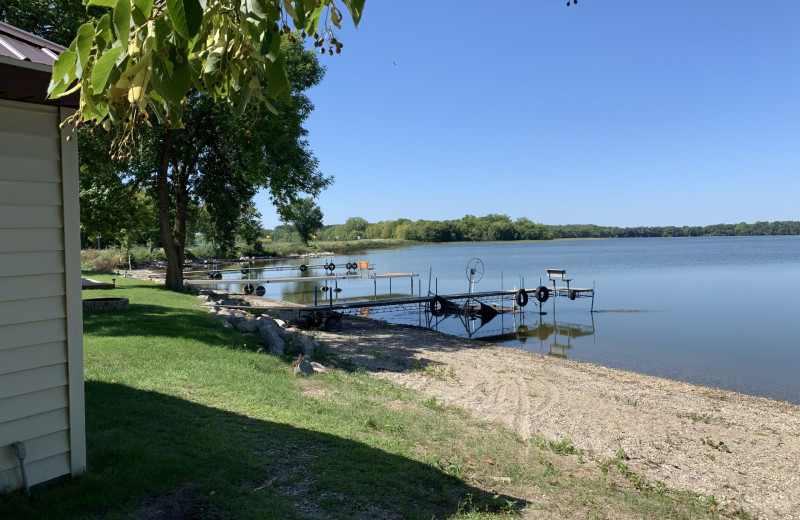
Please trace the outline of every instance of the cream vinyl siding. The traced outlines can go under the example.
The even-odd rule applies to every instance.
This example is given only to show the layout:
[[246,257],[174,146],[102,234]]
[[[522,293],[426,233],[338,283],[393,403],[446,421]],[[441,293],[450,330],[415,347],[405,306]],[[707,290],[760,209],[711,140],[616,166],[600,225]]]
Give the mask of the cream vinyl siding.
[[58,108],[0,100],[0,478],[2,486],[13,488],[21,487],[21,475],[12,444],[20,440],[25,443],[28,482],[31,486],[65,475],[78,473],[85,468],[85,437],[84,426],[79,239],[77,196],[77,147],[75,141],[67,142],[58,125],[69,112]]

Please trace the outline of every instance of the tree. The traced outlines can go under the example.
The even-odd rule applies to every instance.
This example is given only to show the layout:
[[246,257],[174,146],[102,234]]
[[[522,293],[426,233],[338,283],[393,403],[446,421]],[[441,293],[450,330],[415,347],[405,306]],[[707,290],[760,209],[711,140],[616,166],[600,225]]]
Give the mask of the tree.
[[[85,0],[88,5],[110,8],[96,23],[88,22],[78,26],[76,38],[54,63],[49,95],[56,98],[80,90],[80,110],[65,123],[100,125],[110,133],[112,159],[132,164],[125,171],[130,181],[149,184],[157,197],[160,237],[167,261],[166,287],[181,291],[188,207],[204,186],[193,183],[201,174],[215,180],[204,192],[219,209],[245,208],[249,189],[257,185],[267,187],[280,213],[303,192],[314,195],[329,182],[316,169],[316,161],[305,148],[304,129],[292,135],[297,145],[285,155],[269,153],[286,144],[277,139],[255,121],[272,121],[289,105],[300,102],[295,120],[303,122],[312,106],[291,91],[306,88],[289,75],[291,60],[286,51],[306,36],[314,37],[316,49],[333,54],[343,47],[334,32],[345,18],[334,0]],[[215,118],[221,116],[217,102],[226,102],[233,118],[248,118],[227,129],[240,132],[237,140],[224,142],[213,119],[204,119],[202,105],[210,105]],[[342,0],[356,26],[360,20],[365,0]],[[258,162],[261,184],[254,183],[248,164]],[[198,138],[209,145],[197,149]],[[233,188],[232,195],[223,192],[226,185]],[[257,131],[264,139],[252,139]],[[238,152],[232,144],[244,145]]]
[[[48,93],[54,99],[80,90],[80,108],[70,121],[78,126],[89,121],[114,131],[113,156],[129,159],[143,125],[151,124],[151,116],[171,130],[182,128],[184,107],[187,97],[194,91],[211,96],[213,100],[226,102],[237,116],[243,114],[251,99],[259,100],[273,111],[278,111],[267,98],[290,102],[291,85],[286,70],[286,61],[281,49],[281,40],[313,35],[316,47],[331,54],[341,52],[342,45],[332,28],[340,28],[344,16],[333,0],[85,0],[86,5],[110,8],[96,23],[83,23],[68,50],[60,54],[53,66],[53,74]],[[340,0],[346,7],[355,25],[359,24],[365,0]],[[262,85],[266,82],[268,96],[262,94]],[[299,32],[293,34],[289,22]]]
[[125,161],[114,162],[127,185],[145,187],[158,203],[159,231],[167,262],[167,287],[179,291],[183,284],[182,271],[191,209],[194,204],[203,210],[205,235],[221,253],[228,253],[233,250],[237,233],[247,222],[245,218],[258,188],[266,188],[280,213],[303,193],[315,196],[331,182],[317,170],[317,162],[307,147],[303,125],[313,106],[303,92],[321,80],[323,71],[314,54],[304,49],[301,43],[284,40],[282,51],[294,90],[291,105],[276,99],[277,114],[268,113],[267,108],[259,105],[239,117],[206,94],[194,93],[188,98],[184,110],[184,128],[180,130],[167,128],[157,122],[143,129],[130,157]]
[[[158,226],[153,199],[138,190],[139,186],[124,184],[117,174],[120,165],[111,160],[108,151],[111,140],[100,134],[91,135],[82,128],[79,139],[80,197],[80,217],[82,237],[95,237],[102,234],[104,244],[115,243],[144,243],[151,239],[158,239]],[[85,8],[80,0],[0,0],[0,19],[17,27],[67,47],[80,26],[90,21],[97,22],[107,9],[95,6]]]
[[306,245],[314,233],[322,227],[323,219],[323,214],[320,208],[314,204],[313,198],[306,198],[297,200],[293,203],[282,213],[280,218],[284,223],[291,224],[299,236],[302,243]]
[[349,217],[344,224],[344,231],[343,238],[349,240],[354,240],[364,236],[369,225],[368,221],[360,217]]

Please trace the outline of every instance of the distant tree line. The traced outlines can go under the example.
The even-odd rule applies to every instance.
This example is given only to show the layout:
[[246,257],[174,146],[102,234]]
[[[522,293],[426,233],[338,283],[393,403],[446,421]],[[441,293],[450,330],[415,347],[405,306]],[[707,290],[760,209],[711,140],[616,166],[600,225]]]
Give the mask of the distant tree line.
[[[800,235],[800,221],[786,221],[727,224],[718,224],[706,226],[655,226],[617,227],[586,224],[566,225],[547,225],[533,222],[525,217],[513,220],[507,215],[490,214],[482,217],[467,215],[460,219],[440,221],[399,219],[371,223],[360,217],[351,217],[343,224],[323,226],[316,232],[316,239],[324,241],[346,241],[362,239],[389,239],[422,242],[488,241],[545,240],[569,238],[675,237],[717,236],[794,235]],[[298,239],[293,225],[285,224],[268,231],[275,242],[288,242]]]

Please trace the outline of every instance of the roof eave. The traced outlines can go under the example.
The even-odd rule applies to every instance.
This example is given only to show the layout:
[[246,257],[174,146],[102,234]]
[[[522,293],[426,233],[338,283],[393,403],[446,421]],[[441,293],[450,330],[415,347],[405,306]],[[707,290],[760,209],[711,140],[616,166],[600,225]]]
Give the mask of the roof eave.
[[77,108],[79,104],[79,92],[62,98],[50,99],[46,96],[51,77],[51,67],[47,65],[17,60],[0,55],[0,98],[33,103]]

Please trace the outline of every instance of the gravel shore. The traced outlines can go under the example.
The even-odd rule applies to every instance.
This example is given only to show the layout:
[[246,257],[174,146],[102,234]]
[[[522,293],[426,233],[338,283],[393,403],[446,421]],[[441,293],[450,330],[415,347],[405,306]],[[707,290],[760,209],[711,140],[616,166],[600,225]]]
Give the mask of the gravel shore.
[[525,439],[536,435],[553,442],[567,438],[582,451],[585,464],[598,468],[594,461],[614,458],[624,449],[627,467],[651,481],[661,480],[672,490],[687,490],[706,496],[711,495],[734,511],[741,507],[755,518],[800,519],[800,407],[788,403],[537,354],[512,348],[471,341],[415,327],[400,326],[356,317],[346,317],[340,333],[318,332],[316,337],[342,356],[374,374],[470,411],[475,417],[503,424]]

